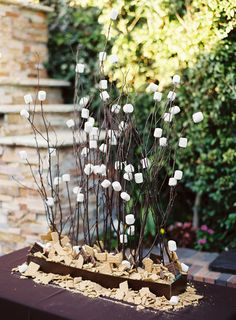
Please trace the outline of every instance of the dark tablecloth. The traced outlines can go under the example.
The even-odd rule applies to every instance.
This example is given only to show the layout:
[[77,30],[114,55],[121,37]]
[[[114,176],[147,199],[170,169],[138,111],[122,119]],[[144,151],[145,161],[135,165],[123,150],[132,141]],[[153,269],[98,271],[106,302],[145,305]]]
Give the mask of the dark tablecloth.
[[204,298],[197,307],[188,307],[182,310],[175,312],[155,312],[147,310],[143,311],[138,311],[134,308],[102,299],[91,299],[79,294],[75,294],[63,289],[48,285],[46,286],[36,284],[30,279],[20,279],[17,274],[11,274],[11,268],[23,263],[26,260],[27,248],[0,257],[0,320],[57,320],[61,319],[78,320],[142,320],[161,319],[201,320],[211,320],[215,319],[224,320],[236,320],[236,289],[219,286],[200,283],[194,283],[198,290],[199,294],[204,294]]

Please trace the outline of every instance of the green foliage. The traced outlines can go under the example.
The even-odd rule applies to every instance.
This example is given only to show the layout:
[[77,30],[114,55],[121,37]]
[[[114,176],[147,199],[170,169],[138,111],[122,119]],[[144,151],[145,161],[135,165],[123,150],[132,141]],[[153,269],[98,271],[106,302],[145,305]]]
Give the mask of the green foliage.
[[216,230],[215,237],[220,235],[221,241],[215,246],[233,245],[234,236],[234,232],[236,225],[235,221],[230,214],[235,208],[236,192],[235,188],[236,174],[235,159],[236,161],[235,140],[236,133],[235,122],[235,112],[234,108],[236,96],[234,75],[236,71],[235,55],[236,45],[233,41],[220,41],[211,53],[201,55],[193,68],[186,69],[183,72],[185,86],[183,87],[179,98],[180,104],[185,111],[185,116],[186,122],[189,122],[188,117],[191,113],[192,109],[196,110],[203,110],[205,115],[205,119],[202,124],[196,125],[192,125],[190,130],[188,130],[188,136],[191,144],[189,149],[178,158],[179,166],[185,171],[185,176],[186,186],[195,192],[203,195],[201,207],[201,216],[204,223],[210,223],[212,227]]
[[[236,119],[235,103],[236,95],[235,28],[236,24],[235,13],[236,5],[235,0],[175,0],[119,0],[107,1],[82,0],[66,1],[47,0],[42,2],[55,6],[55,12],[50,19],[50,60],[48,66],[49,72],[55,77],[73,80],[74,74],[76,47],[80,44],[79,60],[88,64],[84,85],[85,90],[91,90],[96,71],[97,52],[102,51],[109,22],[109,12],[112,6],[121,9],[120,16],[113,26],[108,51],[119,56],[121,66],[114,72],[108,69],[108,75],[120,85],[123,80],[123,75],[127,73],[127,85],[132,89],[142,92],[149,81],[156,81],[162,90],[169,82],[172,75],[176,73],[182,73],[183,85],[178,96],[178,102],[182,110],[181,114],[184,119],[184,127],[189,140],[189,148],[178,155],[178,167],[184,171],[184,184],[179,190],[177,201],[177,212],[191,212],[196,192],[202,195],[200,210],[200,220],[216,231],[211,236],[214,241],[209,241],[208,249],[222,248],[235,245],[233,230],[236,226],[235,215],[236,195],[235,183],[236,179],[236,145],[235,141],[236,131],[235,127]],[[143,125],[153,105],[150,98],[143,93],[136,105],[138,125]],[[193,125],[191,118],[192,113],[199,110],[204,111],[205,119],[200,125]],[[189,216],[185,215],[182,219],[188,220]]]

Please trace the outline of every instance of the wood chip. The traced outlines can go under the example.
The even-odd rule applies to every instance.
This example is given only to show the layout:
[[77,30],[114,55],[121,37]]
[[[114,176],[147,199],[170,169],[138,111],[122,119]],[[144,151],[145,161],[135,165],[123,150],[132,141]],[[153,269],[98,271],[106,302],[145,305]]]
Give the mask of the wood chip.
[[64,236],[61,240],[61,243],[62,247],[66,246],[69,242],[70,244],[70,238],[69,240],[68,236]]
[[84,263],[84,259],[82,255],[79,255],[78,260],[76,262],[76,267],[81,269],[82,268]]
[[126,294],[129,290],[128,283],[129,282],[125,281],[119,284],[119,286],[120,290],[124,291]]
[[59,240],[59,236],[57,232],[51,232],[51,238],[53,243],[57,243]]
[[107,257],[107,261],[110,263],[119,264],[117,265],[121,264],[121,263],[123,259],[123,254],[121,253],[119,253],[114,255],[112,254],[108,254]]
[[55,242],[53,246],[58,255],[60,255],[64,256],[65,253],[63,249],[59,243],[60,242]]
[[107,253],[106,252],[100,253],[102,252],[96,252],[95,255],[96,260],[101,261],[99,262],[103,262],[107,260]]
[[33,262],[29,262],[31,263],[29,264],[27,269],[25,273],[23,274],[26,276],[34,276],[36,274],[40,267],[39,265]]
[[146,271],[150,273],[152,272],[153,265],[154,263],[152,262],[154,261],[149,258],[146,258],[142,260],[142,262],[145,268],[145,272]]

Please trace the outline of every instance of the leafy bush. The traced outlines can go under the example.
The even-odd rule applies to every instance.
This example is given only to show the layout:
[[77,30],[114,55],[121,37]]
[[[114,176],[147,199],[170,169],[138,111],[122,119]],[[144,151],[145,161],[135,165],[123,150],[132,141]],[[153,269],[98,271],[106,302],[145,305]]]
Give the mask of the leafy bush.
[[[157,81],[161,90],[165,87],[173,74],[181,72],[184,84],[178,97],[178,102],[182,110],[181,115],[185,118],[184,127],[191,127],[187,133],[189,140],[189,148],[180,154],[178,165],[184,172],[184,179],[179,191],[174,219],[185,221],[191,218],[193,205],[200,218],[200,222],[206,224],[215,231],[207,249],[219,250],[227,246],[236,246],[234,232],[236,225],[236,192],[235,188],[236,174],[235,160],[236,156],[235,140],[236,132],[234,124],[236,119],[235,104],[236,95],[235,28],[236,24],[235,13],[236,5],[235,0],[195,0],[189,1],[179,0],[175,1],[167,0],[116,0],[112,1],[76,0],[71,1],[61,0],[47,0],[42,2],[55,6],[55,12],[50,19],[50,39],[49,43],[50,57],[48,68],[51,75],[73,81],[76,50],[78,43],[80,46],[79,59],[88,65],[84,89],[93,93],[92,83],[94,83],[91,74],[96,74],[97,53],[103,49],[103,34],[107,32],[109,12],[112,6],[121,9],[120,17],[112,29],[109,53],[119,54],[121,68],[114,72],[108,71],[109,77],[121,84],[124,73],[128,72],[127,85],[137,91],[143,91],[149,81]],[[152,102],[147,95],[142,94],[136,108],[140,125],[142,125],[152,108]],[[204,111],[205,118],[200,129],[192,125],[191,116],[194,110]]]

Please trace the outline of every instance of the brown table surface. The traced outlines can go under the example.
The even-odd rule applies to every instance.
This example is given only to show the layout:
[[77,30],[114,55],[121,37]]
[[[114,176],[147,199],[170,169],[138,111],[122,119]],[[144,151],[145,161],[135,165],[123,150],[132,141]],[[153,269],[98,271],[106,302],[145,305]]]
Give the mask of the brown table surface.
[[78,320],[132,320],[171,319],[192,320],[209,320],[213,319],[226,320],[236,320],[236,289],[201,283],[194,282],[199,293],[205,296],[197,307],[188,307],[179,311],[159,312],[155,312],[147,310],[138,311],[134,308],[126,305],[116,303],[99,298],[95,299],[88,298],[80,294],[72,293],[66,290],[49,285],[45,286],[36,284],[30,279],[20,279],[18,274],[11,274],[11,269],[16,266],[23,263],[26,260],[27,248],[0,257],[0,320],[57,320],[61,319]]

